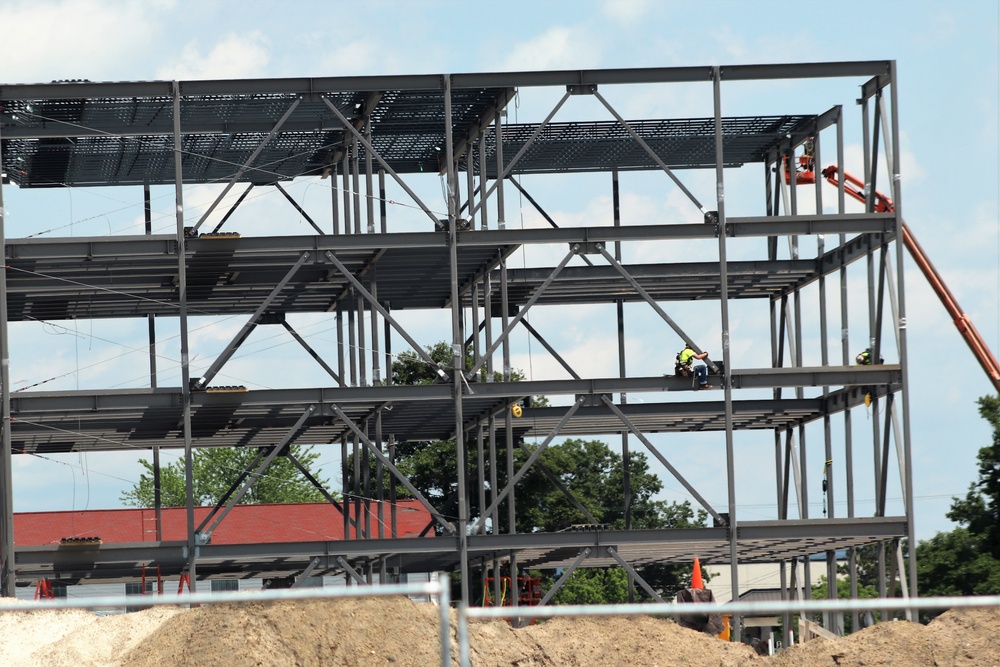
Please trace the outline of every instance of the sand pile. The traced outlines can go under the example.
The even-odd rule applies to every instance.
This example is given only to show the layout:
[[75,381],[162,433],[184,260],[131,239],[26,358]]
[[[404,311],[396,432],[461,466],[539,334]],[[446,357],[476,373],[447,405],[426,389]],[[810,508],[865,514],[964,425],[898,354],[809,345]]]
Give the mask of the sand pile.
[[[160,607],[128,615],[98,616],[82,611],[0,613],[0,664],[5,666],[146,667],[257,665],[261,666],[428,667],[439,664],[438,608],[401,598],[370,598],[214,605],[188,610]],[[837,641],[814,640],[771,658],[757,656],[749,647],[725,642],[682,628],[669,620],[645,617],[554,619],[518,630],[501,621],[473,623],[470,627],[472,665],[479,667],[790,667],[869,667],[874,665],[916,667],[1000,667],[1000,609],[947,612],[928,626],[904,622],[883,623]],[[458,647],[452,634],[453,664],[457,664]]]

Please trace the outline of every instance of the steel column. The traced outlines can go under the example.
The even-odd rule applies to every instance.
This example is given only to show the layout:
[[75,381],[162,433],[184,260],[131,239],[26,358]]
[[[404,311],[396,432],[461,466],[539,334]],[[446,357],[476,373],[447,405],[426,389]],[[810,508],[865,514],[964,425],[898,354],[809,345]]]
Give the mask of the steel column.
[[197,558],[193,497],[193,458],[191,424],[191,392],[188,337],[187,304],[187,284],[186,275],[187,253],[185,245],[183,194],[183,138],[181,132],[181,103],[180,84],[175,80],[172,84],[173,90],[173,127],[175,186],[176,235],[178,246],[178,289],[181,368],[182,382],[182,424],[183,428],[186,505],[189,586],[192,593],[197,592],[196,562]]
[[[13,491],[10,393],[10,372],[8,298],[6,268],[0,274],[0,391],[3,395],[0,399],[0,455],[0,524],[0,595],[7,597],[16,597],[15,583],[16,577],[15,565],[13,513]],[[5,265],[7,260],[6,245],[6,224],[3,197],[3,185],[0,181],[0,248],[4,249]],[[3,155],[0,149],[0,171],[3,171]]]
[[[717,65],[713,70],[713,90],[715,126],[716,184],[717,195],[719,264],[720,268],[720,297],[723,361],[727,373],[731,372],[731,363],[728,278],[727,269],[726,221],[724,191],[724,168],[721,111],[721,70]],[[734,600],[739,598],[739,586],[737,530],[738,526],[736,501],[735,458],[733,427],[732,387],[726,376],[719,380],[723,383],[725,407],[725,429],[727,470],[730,556],[731,568],[731,582]],[[740,616],[733,616],[733,641],[741,642],[742,624]]]

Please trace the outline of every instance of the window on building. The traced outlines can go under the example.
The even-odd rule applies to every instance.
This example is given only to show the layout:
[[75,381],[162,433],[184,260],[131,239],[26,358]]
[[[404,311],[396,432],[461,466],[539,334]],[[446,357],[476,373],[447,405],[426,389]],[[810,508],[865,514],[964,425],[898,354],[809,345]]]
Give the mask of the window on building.
[[239,580],[231,579],[219,579],[217,580],[211,580],[211,592],[230,591],[240,591]]
[[[141,582],[127,582],[125,585],[125,596],[134,596],[151,595],[154,591],[154,582],[150,580],[145,582],[145,588]],[[125,610],[127,614],[149,608],[149,605],[127,605]]]

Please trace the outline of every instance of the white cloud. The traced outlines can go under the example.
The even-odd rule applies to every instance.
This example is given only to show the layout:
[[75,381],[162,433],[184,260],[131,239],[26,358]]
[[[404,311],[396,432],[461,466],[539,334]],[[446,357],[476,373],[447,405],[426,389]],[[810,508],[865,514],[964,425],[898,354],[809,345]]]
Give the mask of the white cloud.
[[197,42],[189,42],[183,49],[178,60],[161,66],[157,71],[157,77],[163,79],[225,79],[259,77],[265,71],[270,59],[267,37],[260,31],[256,30],[243,34],[230,34],[214,45],[206,54]]
[[651,0],[605,0],[602,6],[602,14],[606,17],[621,23],[633,23],[641,20],[649,15],[652,11],[654,6]]
[[65,0],[58,2],[5,2],[0,8],[0,24],[4,29],[3,80],[32,83],[75,78],[80,79],[103,80],[121,78],[120,70],[137,60],[136,54],[144,54],[154,40],[159,11],[170,8],[170,3],[162,2],[154,4],[131,0],[110,3],[97,0]]
[[500,69],[518,71],[516,70],[582,69],[596,67],[602,58],[601,41],[585,30],[577,27],[557,26],[533,38],[514,44]]

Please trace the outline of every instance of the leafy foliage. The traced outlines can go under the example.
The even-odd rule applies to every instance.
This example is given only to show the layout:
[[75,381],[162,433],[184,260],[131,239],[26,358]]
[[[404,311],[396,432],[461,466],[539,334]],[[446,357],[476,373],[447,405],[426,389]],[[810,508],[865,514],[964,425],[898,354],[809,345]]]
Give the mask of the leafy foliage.
[[[939,533],[929,540],[919,542],[916,551],[919,590],[921,595],[972,595],[1000,593],[1000,474],[1000,397],[986,396],[978,400],[980,415],[993,426],[992,444],[980,449],[978,455],[978,479],[972,483],[964,499],[955,498],[947,517],[961,526],[949,532]],[[927,619],[935,613],[921,615]]]
[[[815,600],[826,600],[828,595],[827,586],[828,580],[825,575],[821,575],[819,582],[811,588],[811,598]],[[872,585],[865,585],[860,582],[861,577],[859,576],[858,592],[857,599],[870,599],[879,597],[877,588]],[[837,599],[852,599],[849,579],[837,578]],[[844,629],[846,635],[854,631],[851,614],[844,614]],[[880,615],[878,611],[874,613],[875,618],[877,621]]]
[[[200,448],[193,451],[192,464],[194,505],[214,505],[251,464],[258,453],[255,448]],[[321,494],[285,456],[278,456],[240,500],[240,504],[320,502],[325,500]],[[161,467],[160,482],[162,505],[166,507],[186,506],[185,472],[183,458]],[[142,458],[140,462],[146,470],[132,489],[122,493],[120,500],[127,505],[141,507],[154,507],[154,464]],[[318,477],[311,467],[320,456],[311,447],[291,446],[289,452],[326,487],[327,481]]]
[[967,526],[970,533],[977,536],[981,539],[980,547],[990,554],[993,558],[1000,559],[1000,397],[986,396],[978,400],[980,415],[989,422],[993,429],[992,443],[988,446],[981,448],[978,454],[978,480],[970,485],[969,491],[964,499],[955,499],[947,516],[958,524]]
[[[570,439],[548,445],[516,485],[516,533],[556,532],[577,524],[600,523],[616,529],[625,529],[623,492],[625,464],[622,455],[599,440]],[[455,441],[403,442],[396,445],[396,466],[442,515],[453,517],[458,515],[458,458]],[[647,455],[634,451],[629,458],[631,498],[630,512],[632,529],[682,528],[706,525],[707,512],[694,510],[689,503],[668,503],[654,499],[663,487],[658,477],[650,472]],[[628,601],[628,575],[622,568],[583,568],[575,570],[553,600],[558,603],[620,603]],[[497,469],[478,471],[477,441],[466,442],[465,469],[469,480],[486,480],[486,504],[508,485],[506,441],[496,442]],[[690,582],[691,566],[651,564],[636,571],[663,597],[670,598]],[[413,352],[400,354],[391,368],[394,384],[428,384],[439,380],[435,368]],[[453,365],[451,346],[442,342],[427,348],[428,356],[445,369]],[[508,503],[505,499],[497,508],[498,526],[487,520],[487,531],[507,531]],[[514,471],[519,470],[535,449],[530,445],[523,448],[516,445],[511,452]],[[481,507],[478,493],[470,489],[467,494],[470,521],[476,521],[487,508]],[[548,589],[559,572],[539,572]],[[548,404],[544,397],[531,397],[528,405],[538,407]],[[553,475],[573,496],[575,503],[548,476]],[[490,489],[488,480],[496,474],[498,489]],[[647,593],[638,587],[637,599],[650,599]],[[512,381],[524,379],[521,372],[511,371]],[[398,497],[408,497],[406,489],[397,485]],[[473,360],[466,355],[466,368],[473,367]],[[502,381],[502,375],[494,372],[494,380]],[[575,505],[584,506],[592,519]],[[485,370],[479,378],[485,381]]]

